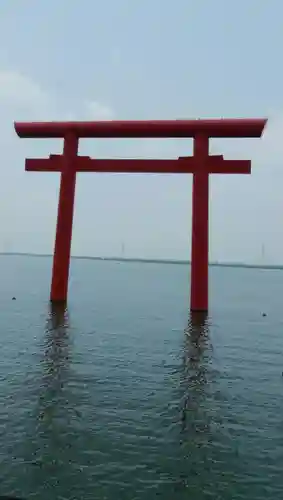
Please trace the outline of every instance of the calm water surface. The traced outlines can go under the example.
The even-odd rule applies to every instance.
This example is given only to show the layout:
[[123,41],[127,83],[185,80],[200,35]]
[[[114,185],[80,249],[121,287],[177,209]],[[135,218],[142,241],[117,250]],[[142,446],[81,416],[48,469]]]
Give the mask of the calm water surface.
[[190,317],[188,313],[188,291],[189,271],[186,266],[74,260],[72,264],[68,310],[50,310],[48,300],[51,260],[42,258],[0,256],[1,349],[0,370],[0,467],[0,493],[39,499],[148,499],[218,499],[281,500],[283,496],[283,272],[274,270],[211,268],[211,305],[209,318]]

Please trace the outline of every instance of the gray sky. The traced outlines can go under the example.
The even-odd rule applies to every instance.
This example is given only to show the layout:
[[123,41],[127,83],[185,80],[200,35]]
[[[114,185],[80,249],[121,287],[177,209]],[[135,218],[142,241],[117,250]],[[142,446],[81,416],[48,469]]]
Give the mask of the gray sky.
[[[265,262],[283,262],[283,72],[282,65],[283,30],[283,2],[279,0],[239,0],[235,2],[224,0],[83,0],[79,2],[72,0],[0,0],[0,141],[1,145],[0,222],[0,251],[16,251],[53,252],[59,183],[59,174],[28,173],[24,171],[24,157],[38,157],[61,151],[61,141],[19,140],[13,129],[13,120],[84,119],[163,119],[209,117],[270,117],[263,140],[233,140],[211,141],[211,152],[234,158],[253,159],[252,176],[211,176],[210,258],[221,260],[244,260],[248,262],[262,262],[262,244],[265,245]],[[120,254],[123,241],[127,256],[189,258],[191,242],[191,176],[145,176],[82,174],[78,177],[72,254],[105,255]],[[81,142],[80,152],[94,156],[174,157],[191,153],[191,142],[182,140],[99,141],[90,140]]]

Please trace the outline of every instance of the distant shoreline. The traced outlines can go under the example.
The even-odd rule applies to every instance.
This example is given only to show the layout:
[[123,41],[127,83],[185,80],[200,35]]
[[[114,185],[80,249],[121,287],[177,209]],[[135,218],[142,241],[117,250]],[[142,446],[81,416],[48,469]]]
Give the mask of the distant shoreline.
[[[70,258],[72,259],[87,260],[102,261],[106,261],[135,263],[154,264],[164,264],[185,265],[189,265],[192,263],[188,260],[166,259],[152,259],[148,258],[128,257],[115,257],[83,256],[79,256],[75,255]],[[275,270],[283,270],[283,265],[276,264],[272,265],[268,265],[252,264],[232,262],[210,262],[209,265],[211,267],[219,267],[242,268],[253,268]],[[42,254],[23,252],[0,252],[0,256],[16,256],[39,257],[43,257],[52,258],[52,254]]]

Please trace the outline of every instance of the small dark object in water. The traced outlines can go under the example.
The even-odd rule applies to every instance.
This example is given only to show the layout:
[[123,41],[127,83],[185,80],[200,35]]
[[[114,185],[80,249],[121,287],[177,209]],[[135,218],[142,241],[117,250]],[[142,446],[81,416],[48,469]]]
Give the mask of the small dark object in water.
[[0,495],[0,500],[22,500],[21,498],[12,496],[7,496],[3,495],[5,496]]
[[[16,300],[16,297],[12,297],[12,300]],[[0,498],[2,498],[1,496]],[[4,498],[4,497],[3,496],[3,498]]]
[[265,317],[268,315],[266,313],[262,313],[262,316]]

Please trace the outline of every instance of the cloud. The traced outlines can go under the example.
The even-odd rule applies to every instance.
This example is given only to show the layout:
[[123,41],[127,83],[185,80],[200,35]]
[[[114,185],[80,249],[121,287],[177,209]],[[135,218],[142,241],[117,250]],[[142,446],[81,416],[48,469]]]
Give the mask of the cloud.
[[93,120],[110,120],[114,118],[114,113],[112,109],[108,106],[104,104],[97,101],[89,101],[85,103],[85,108],[88,119]]
[[30,78],[15,71],[9,71],[0,71],[0,97],[1,101],[12,103],[15,105],[34,107],[38,106],[38,104],[46,104],[48,100],[48,96],[41,88],[41,87]]
[[[96,100],[80,100],[75,108],[70,110],[68,105],[64,105],[64,97],[59,94],[54,95],[50,93],[36,81],[29,76],[14,70],[0,70],[0,98],[1,106],[5,106],[6,111],[9,115],[13,115],[13,119],[39,120],[78,120],[82,119],[97,120],[108,120],[113,118],[114,114],[112,108]],[[3,115],[1,121],[3,124]]]
[[[82,119],[93,120],[112,120],[115,116],[114,110],[107,104],[94,99],[83,99],[76,102],[76,106],[72,110],[64,101],[64,96],[58,94],[54,95],[49,92],[38,82],[29,76],[17,71],[9,69],[3,69],[0,74],[1,131],[11,127],[11,123],[15,120],[78,120]],[[224,154],[228,158],[242,158],[251,159],[259,166],[271,165],[273,169],[278,168],[283,160],[283,113],[271,113],[263,137],[259,139],[250,139],[212,140],[211,152]],[[174,156],[179,154],[190,154],[191,148],[188,143],[184,144],[184,141],[143,140],[129,146],[132,154],[135,150],[141,156]]]
[[55,102],[52,102],[51,96],[35,81],[31,78],[19,72],[12,70],[2,70],[0,73],[0,98],[1,106],[5,111],[5,113],[1,120],[1,124],[8,114],[9,118],[12,114],[12,119],[47,119],[55,113]]
[[[30,155],[31,147],[35,155],[40,156],[44,156],[49,155],[51,151],[59,153],[62,149],[62,141],[49,139],[42,141],[33,141],[31,146],[31,140],[19,141],[14,130],[14,121],[65,121],[88,120],[107,120],[112,118],[114,114],[111,108],[104,103],[101,103],[97,100],[87,100],[76,96],[71,102],[73,107],[61,92],[55,93],[49,92],[44,85],[29,76],[18,71],[7,69],[0,70],[0,103],[1,107],[0,126],[0,143],[2,150],[9,151],[9,155],[14,157],[18,155],[24,156]],[[85,147],[83,142],[80,147]]]

